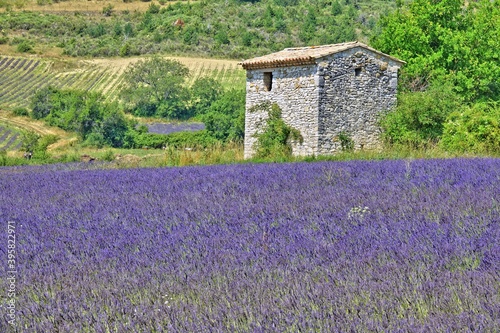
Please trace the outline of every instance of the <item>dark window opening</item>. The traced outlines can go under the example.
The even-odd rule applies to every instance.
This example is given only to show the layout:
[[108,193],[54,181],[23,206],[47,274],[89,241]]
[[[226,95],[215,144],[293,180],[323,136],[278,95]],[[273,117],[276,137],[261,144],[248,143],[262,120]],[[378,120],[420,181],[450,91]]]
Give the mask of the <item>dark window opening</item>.
[[359,68],[355,68],[355,76],[360,76],[362,69],[360,66]]
[[266,87],[266,91],[271,91],[272,87],[272,78],[273,80],[272,72],[264,72],[264,78],[263,78],[265,89]]

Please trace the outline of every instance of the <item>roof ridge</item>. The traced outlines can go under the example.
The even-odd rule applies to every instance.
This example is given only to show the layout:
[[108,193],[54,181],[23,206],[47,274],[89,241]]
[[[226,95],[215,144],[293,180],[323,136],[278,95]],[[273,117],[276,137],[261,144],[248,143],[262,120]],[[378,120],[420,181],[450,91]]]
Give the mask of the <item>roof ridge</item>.
[[357,41],[353,41],[351,42],[346,42],[334,44],[318,45],[309,46],[301,47],[297,47],[285,48],[284,51],[294,51],[305,50],[314,49],[327,48],[336,46],[353,45],[357,44],[362,45],[366,45]]

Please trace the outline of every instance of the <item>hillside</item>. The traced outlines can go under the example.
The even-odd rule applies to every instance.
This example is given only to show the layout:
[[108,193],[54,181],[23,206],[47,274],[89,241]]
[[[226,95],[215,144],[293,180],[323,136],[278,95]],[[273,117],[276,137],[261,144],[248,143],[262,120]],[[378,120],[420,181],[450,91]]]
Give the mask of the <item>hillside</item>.
[[153,1],[148,3],[136,1],[118,4],[116,0],[86,1],[73,0],[35,7],[32,1],[26,0],[24,7],[11,6],[10,10],[0,14],[0,23],[3,33],[0,42],[3,46],[2,52],[37,53],[53,52],[73,56],[109,57],[160,53],[241,59],[291,46],[327,44],[355,40],[367,40],[380,15],[396,7],[394,1],[321,0],[312,2],[301,0],[278,1],[274,0],[252,1],[208,1],[164,3]]

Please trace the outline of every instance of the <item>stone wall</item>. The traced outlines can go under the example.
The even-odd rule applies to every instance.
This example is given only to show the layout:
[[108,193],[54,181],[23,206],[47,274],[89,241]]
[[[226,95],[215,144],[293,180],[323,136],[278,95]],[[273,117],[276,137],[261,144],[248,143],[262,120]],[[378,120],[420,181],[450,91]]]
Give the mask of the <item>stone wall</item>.
[[381,147],[380,134],[380,128],[377,123],[383,112],[391,109],[396,103],[398,64],[391,60],[365,49],[356,48],[327,57],[321,60],[318,65],[319,87],[320,91],[319,116],[319,131],[318,154],[329,154],[339,151],[341,147],[338,135],[343,132],[349,135],[354,140],[354,149],[375,149]]
[[[250,112],[251,107],[267,101],[278,104],[282,111],[282,117],[285,122],[300,131],[304,139],[302,144],[297,142],[292,144],[293,155],[309,155],[316,154],[318,143],[318,110],[319,96],[316,81],[316,65],[279,68],[247,71],[245,132],[244,153],[245,159],[250,157],[254,154],[255,135],[262,128],[262,124],[267,118],[267,112]],[[272,85],[271,90],[267,91],[264,81],[264,73],[272,73]]]

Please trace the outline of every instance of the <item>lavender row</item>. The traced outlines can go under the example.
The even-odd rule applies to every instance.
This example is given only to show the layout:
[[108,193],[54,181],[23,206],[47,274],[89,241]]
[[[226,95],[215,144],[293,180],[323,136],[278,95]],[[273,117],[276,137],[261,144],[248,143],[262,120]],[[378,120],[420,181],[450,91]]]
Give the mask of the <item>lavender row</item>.
[[154,123],[151,124],[147,124],[148,129],[150,133],[163,134],[168,134],[176,132],[187,131],[199,131],[205,129],[204,123],[182,123],[176,124]]
[[[161,169],[56,171],[43,167],[22,172],[0,172],[0,221],[15,221],[18,244],[18,323],[28,332],[130,332],[203,332],[214,331],[251,332],[344,331],[437,332],[470,331],[495,332],[500,329],[500,165],[499,159],[455,159],[449,160],[273,164],[175,168]],[[0,249],[5,256],[6,245],[2,242]]]

